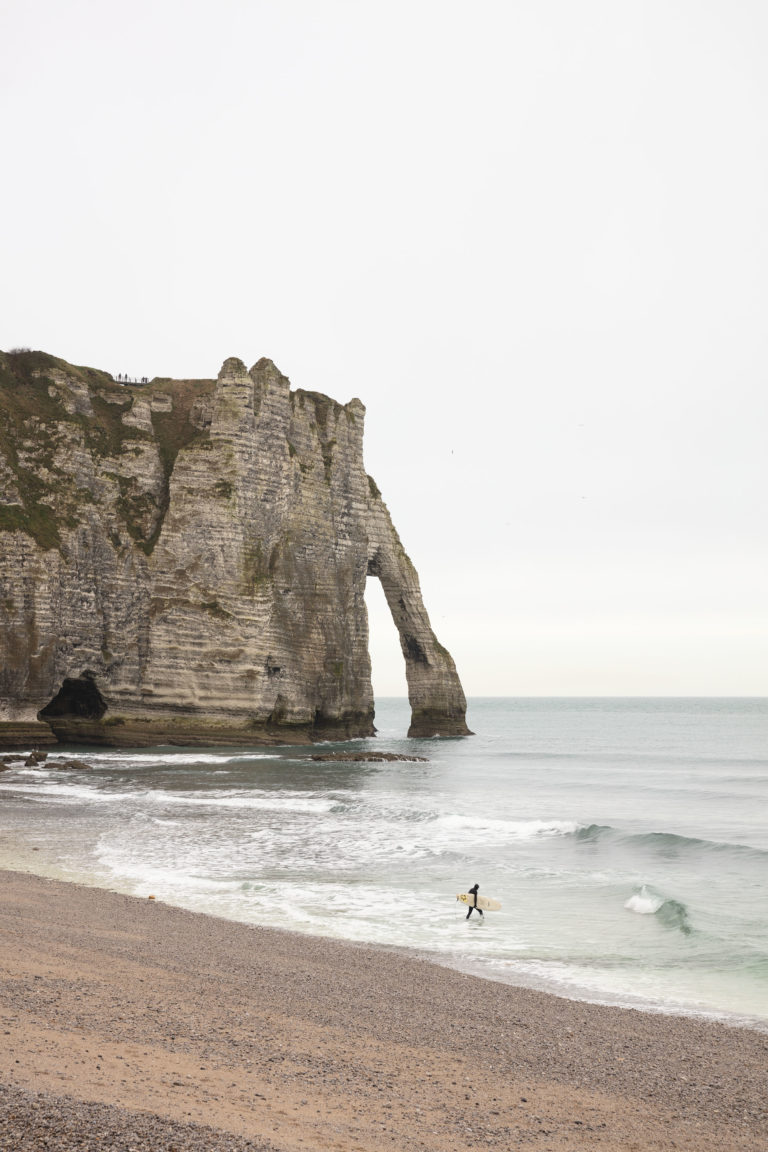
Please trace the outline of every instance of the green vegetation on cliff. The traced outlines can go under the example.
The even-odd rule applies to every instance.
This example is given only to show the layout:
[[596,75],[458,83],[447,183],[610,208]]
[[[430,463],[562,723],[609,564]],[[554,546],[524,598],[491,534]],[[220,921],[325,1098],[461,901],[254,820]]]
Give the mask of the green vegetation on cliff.
[[[130,388],[115,382],[109,373],[73,365],[43,352],[25,350],[0,354],[0,470],[0,493],[0,531],[23,531],[45,550],[62,548],[62,529],[83,523],[84,506],[98,503],[105,479],[119,487],[115,508],[125,531],[148,554],[155,545],[168,506],[170,478],[179,450],[205,434],[193,411],[216,386],[213,380],[154,381],[148,385]],[[120,467],[133,454],[138,457],[155,445],[165,481],[156,495],[137,482],[134,469]],[[152,404],[151,428],[123,420],[139,398]],[[98,474],[85,467],[76,469],[77,457],[104,464]],[[114,544],[120,536],[111,531]]]

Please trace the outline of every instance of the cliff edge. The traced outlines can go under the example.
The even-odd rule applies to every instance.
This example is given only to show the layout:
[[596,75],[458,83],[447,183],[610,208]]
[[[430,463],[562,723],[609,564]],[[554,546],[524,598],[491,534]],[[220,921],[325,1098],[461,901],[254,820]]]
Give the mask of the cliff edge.
[[248,370],[239,359],[226,360],[217,380],[154,380],[137,388],[118,384],[108,373],[73,366],[42,352],[0,353],[0,745],[65,741],[129,746],[168,743],[205,745],[300,742],[370,736],[375,732],[365,590],[367,576],[379,577],[401,639],[412,711],[411,736],[466,735],[465,700],[453,661],[432,632],[415,572],[363,460],[364,407],[358,399],[343,406],[321,394],[298,390],[265,358]]

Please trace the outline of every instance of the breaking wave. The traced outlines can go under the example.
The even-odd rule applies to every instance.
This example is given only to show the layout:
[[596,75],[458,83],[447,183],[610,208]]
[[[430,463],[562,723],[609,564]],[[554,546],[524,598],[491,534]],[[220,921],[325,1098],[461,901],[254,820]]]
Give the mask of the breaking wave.
[[667,928],[678,930],[685,935],[690,935],[693,930],[690,924],[688,910],[684,904],[673,899],[666,899],[651,891],[647,886],[643,885],[638,892],[634,893],[625,903],[624,907],[628,910],[641,915],[653,915]]

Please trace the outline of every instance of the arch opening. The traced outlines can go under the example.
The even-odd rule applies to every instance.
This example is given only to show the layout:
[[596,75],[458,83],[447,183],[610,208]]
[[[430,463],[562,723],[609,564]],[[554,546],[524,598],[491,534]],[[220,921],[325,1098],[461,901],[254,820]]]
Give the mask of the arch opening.
[[389,697],[408,698],[408,690],[404,658],[397,629],[377,572],[369,566],[369,573],[365,586],[365,598],[368,617],[368,644],[371,663],[374,699]]

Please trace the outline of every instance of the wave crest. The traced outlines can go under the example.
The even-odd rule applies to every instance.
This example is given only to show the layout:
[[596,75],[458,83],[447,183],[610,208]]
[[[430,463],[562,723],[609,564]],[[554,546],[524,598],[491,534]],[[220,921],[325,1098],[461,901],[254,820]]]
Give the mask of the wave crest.
[[689,920],[689,913],[687,907],[682,903],[673,899],[665,899],[644,885],[624,903],[625,909],[641,915],[654,915],[665,927],[679,931],[685,935],[690,935],[693,930]]
[[703,839],[670,832],[642,832],[636,833],[624,832],[612,826],[594,823],[575,827],[573,834],[575,841],[583,843],[595,843],[607,841],[643,849],[649,849],[656,855],[673,858],[692,852],[733,854],[754,856],[765,859],[768,855],[764,849],[742,844]]

